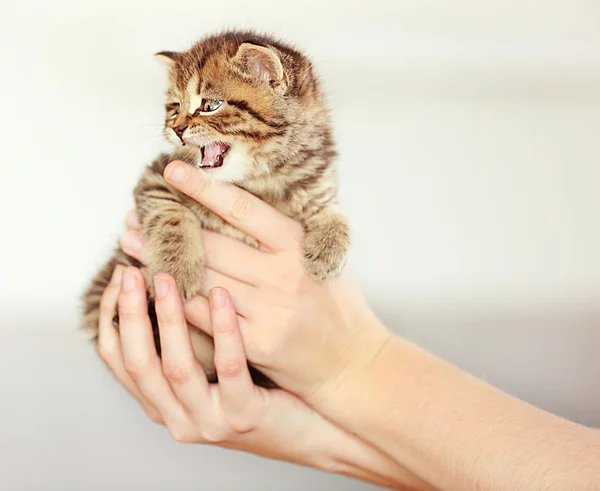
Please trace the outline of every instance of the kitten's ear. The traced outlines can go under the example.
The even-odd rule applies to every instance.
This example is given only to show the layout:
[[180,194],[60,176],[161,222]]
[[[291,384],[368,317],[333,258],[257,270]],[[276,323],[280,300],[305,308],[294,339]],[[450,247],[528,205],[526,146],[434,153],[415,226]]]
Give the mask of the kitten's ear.
[[258,79],[262,80],[277,91],[283,91],[286,87],[286,79],[284,69],[280,57],[274,49],[257,45],[250,43],[243,43],[239,47],[237,52],[233,59],[234,64],[244,73]]
[[180,58],[182,56],[181,53],[168,51],[163,51],[155,54],[154,57],[160,61],[164,63],[169,67],[175,64]]

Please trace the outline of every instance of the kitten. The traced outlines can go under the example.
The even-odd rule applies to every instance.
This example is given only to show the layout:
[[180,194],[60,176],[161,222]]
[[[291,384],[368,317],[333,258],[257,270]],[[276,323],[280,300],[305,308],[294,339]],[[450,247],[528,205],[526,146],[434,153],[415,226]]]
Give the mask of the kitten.
[[[148,275],[149,314],[152,320],[157,351],[160,356],[160,345],[153,303],[152,276],[158,272],[167,272],[174,277],[184,299],[189,299],[200,291],[202,279],[203,255],[200,227],[233,237],[256,247],[257,242],[231,226],[218,216],[173,188],[162,177],[167,163],[177,159],[187,161],[208,174],[211,179],[231,182],[255,195],[304,225],[306,231],[304,246],[307,270],[315,279],[324,281],[339,274],[344,267],[350,243],[350,233],[346,218],[337,210],[337,182],[336,157],[328,113],[311,62],[297,50],[270,37],[249,32],[230,31],[206,37],[184,52],[162,52],[155,55],[167,64],[169,73],[164,131],[165,138],[175,146],[174,153],[161,155],[145,169],[134,191],[136,209],[149,245]],[[84,294],[84,328],[97,338],[100,298],[117,264],[142,266],[118,248],[111,259],[98,273]],[[211,382],[216,381],[212,338],[190,325],[189,331],[196,356]],[[256,383],[267,386],[271,385],[269,380],[251,367]]]

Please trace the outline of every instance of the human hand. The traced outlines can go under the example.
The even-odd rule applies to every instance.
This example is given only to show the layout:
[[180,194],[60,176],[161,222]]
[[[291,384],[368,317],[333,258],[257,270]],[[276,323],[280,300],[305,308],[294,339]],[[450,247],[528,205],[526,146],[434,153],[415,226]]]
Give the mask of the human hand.
[[[229,295],[225,290],[217,289],[212,292],[210,312],[214,333],[219,384],[209,384],[194,357],[183,312],[183,306],[172,277],[163,273],[156,275],[154,281],[157,293],[156,311],[160,327],[162,360],[156,354],[150,321],[147,311],[144,278],[140,270],[118,266],[102,298],[98,342],[98,352],[119,381],[138,401],[152,420],[165,425],[174,439],[186,443],[208,443],[234,447],[273,458],[300,458],[281,453],[291,438],[307,438],[316,419],[309,408],[291,395],[283,391],[268,391],[254,385],[251,381],[240,333],[236,323],[230,321],[235,312],[231,307]],[[111,317],[118,303],[120,324],[119,333],[113,325]]]
[[[215,345],[215,359],[219,384],[209,384],[193,354],[181,299],[173,278],[163,272],[155,275],[156,305],[163,359],[157,357],[146,305],[146,292],[143,275],[137,268],[117,266],[112,279],[102,296],[98,346],[100,355],[121,383],[140,403],[152,420],[166,426],[174,439],[180,442],[211,444],[351,476],[385,486],[399,485],[404,489],[431,489],[428,484],[372,446],[334,425],[293,395],[282,390],[269,390],[255,386],[251,381],[237,316],[227,290],[215,289],[210,292],[210,317]],[[120,332],[112,325],[112,317],[118,302]]]
[[[303,253],[303,230],[301,225],[250,194],[232,185],[210,181],[206,175],[183,163],[171,163],[164,172],[168,182],[216,213],[237,228],[257,239],[261,245],[260,251],[228,237],[207,231],[203,232],[206,267],[202,295],[187,302],[185,309],[187,321],[210,333],[210,311],[206,296],[212,287],[221,286],[230,291],[237,311],[249,360],[278,384],[308,400],[333,390],[349,372],[369,363],[387,340],[390,335],[375,318],[348,272],[333,281],[321,283],[314,280],[306,271]],[[135,226],[135,215],[130,215],[128,232],[122,241],[123,250],[145,262],[144,238]],[[184,176],[183,180],[176,181],[174,177],[182,169]],[[136,241],[139,248],[131,247]]]

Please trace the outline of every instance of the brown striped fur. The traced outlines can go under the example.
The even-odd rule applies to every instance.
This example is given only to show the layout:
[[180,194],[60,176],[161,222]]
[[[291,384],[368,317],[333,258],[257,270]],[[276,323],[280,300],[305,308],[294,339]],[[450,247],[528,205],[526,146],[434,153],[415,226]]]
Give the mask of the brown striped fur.
[[[170,161],[178,159],[200,166],[202,159],[200,145],[216,141],[232,145],[221,168],[209,169],[210,178],[234,183],[266,201],[287,215],[304,224],[306,233],[304,246],[307,269],[317,280],[327,280],[342,271],[350,242],[350,235],[347,221],[337,208],[337,187],[336,156],[328,113],[310,61],[298,51],[269,37],[249,32],[231,31],[205,38],[183,53],[163,52],[158,54],[168,65],[169,75],[164,136],[176,147],[174,153],[161,155],[145,169],[134,191],[136,209],[149,244],[148,280],[157,272],[166,271],[174,277],[184,298],[188,299],[199,292],[202,279],[203,256],[200,227],[231,236],[257,247],[256,241],[230,226],[213,213],[179,192],[163,179],[163,170]],[[98,332],[99,300],[116,264],[141,265],[118,248],[114,255],[95,277],[83,296],[85,307],[84,326],[95,340]],[[212,381],[216,381],[211,338],[194,328],[189,328],[197,358]],[[197,114],[204,98],[224,101],[223,106],[212,114]],[[153,310],[153,291],[149,287],[149,309],[155,330],[155,338],[159,354],[158,330]],[[182,143],[172,128],[185,126],[186,144]],[[255,371],[255,380],[264,386],[271,383]]]

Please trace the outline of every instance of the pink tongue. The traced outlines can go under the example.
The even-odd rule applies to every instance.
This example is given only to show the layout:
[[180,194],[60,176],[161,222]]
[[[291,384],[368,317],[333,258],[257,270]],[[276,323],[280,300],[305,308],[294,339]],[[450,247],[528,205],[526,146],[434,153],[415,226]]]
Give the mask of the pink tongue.
[[207,145],[204,148],[204,157],[201,165],[208,166],[214,166],[217,162],[218,158],[228,147],[226,144],[220,142]]

